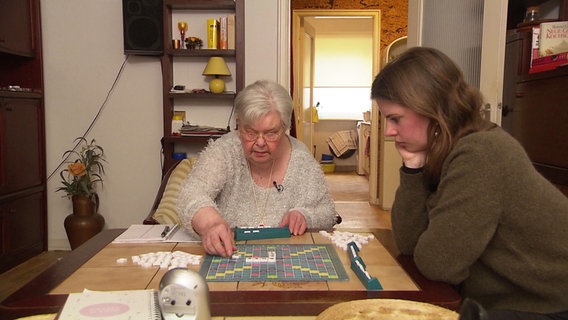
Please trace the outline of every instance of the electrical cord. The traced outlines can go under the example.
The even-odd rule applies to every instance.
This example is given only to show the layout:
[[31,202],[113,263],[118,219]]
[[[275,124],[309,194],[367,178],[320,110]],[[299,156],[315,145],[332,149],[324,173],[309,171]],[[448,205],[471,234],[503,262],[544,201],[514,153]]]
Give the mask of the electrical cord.
[[[92,129],[97,121],[101,115],[104,108],[109,100],[110,96],[114,90],[123,71],[130,55],[126,55],[126,56],[119,70],[117,75],[114,80],[112,85],[107,94],[97,113],[86,130],[81,137],[85,139],[85,138]],[[68,153],[67,155],[51,173],[47,178],[46,181],[49,181],[56,172],[60,169],[63,164],[67,162],[68,158],[70,157],[72,153]],[[75,151],[81,143],[81,139],[79,139],[75,145],[72,150]]]
[[230,132],[230,123],[235,109],[235,105],[234,101],[235,101],[233,98],[233,102],[232,106],[228,120],[227,125],[227,132]]

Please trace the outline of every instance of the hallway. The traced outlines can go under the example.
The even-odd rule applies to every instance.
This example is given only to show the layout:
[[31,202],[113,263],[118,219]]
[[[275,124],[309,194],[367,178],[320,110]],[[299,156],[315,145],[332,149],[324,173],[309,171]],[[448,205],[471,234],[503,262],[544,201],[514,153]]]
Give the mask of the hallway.
[[336,227],[344,228],[376,228],[391,229],[390,212],[382,210],[378,207],[369,204],[368,178],[364,176],[360,176],[353,172],[336,172],[334,173],[329,173],[325,175],[328,186],[336,205],[336,210],[341,216],[343,220],[341,224]]

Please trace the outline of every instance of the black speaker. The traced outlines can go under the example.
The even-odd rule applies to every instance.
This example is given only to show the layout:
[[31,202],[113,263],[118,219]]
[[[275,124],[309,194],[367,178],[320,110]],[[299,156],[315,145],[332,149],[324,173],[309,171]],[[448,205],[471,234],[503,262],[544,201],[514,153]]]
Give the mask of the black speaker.
[[123,20],[124,54],[147,55],[161,55],[163,52],[163,7],[162,0],[122,0]]

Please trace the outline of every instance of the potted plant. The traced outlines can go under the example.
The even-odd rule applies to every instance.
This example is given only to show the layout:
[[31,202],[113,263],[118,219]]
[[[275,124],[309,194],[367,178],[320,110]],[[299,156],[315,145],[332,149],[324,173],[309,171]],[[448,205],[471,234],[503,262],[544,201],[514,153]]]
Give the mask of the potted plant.
[[[104,168],[103,163],[106,162],[103,148],[96,143],[95,138],[89,142],[83,136],[75,139],[76,145],[74,149],[65,151],[63,156],[67,165],[60,173],[62,186],[56,190],[65,192],[64,196],[72,200],[73,208],[73,212],[67,216],[64,223],[68,238],[72,249],[74,249],[102,230],[105,222],[103,216],[98,213],[99,199],[96,190],[96,184],[100,183],[102,186],[103,180]],[[67,160],[75,155],[77,157],[72,160]]]
[[201,39],[197,37],[191,36],[192,37],[187,37],[185,40],[186,48],[189,49],[199,49],[202,47],[203,43]]

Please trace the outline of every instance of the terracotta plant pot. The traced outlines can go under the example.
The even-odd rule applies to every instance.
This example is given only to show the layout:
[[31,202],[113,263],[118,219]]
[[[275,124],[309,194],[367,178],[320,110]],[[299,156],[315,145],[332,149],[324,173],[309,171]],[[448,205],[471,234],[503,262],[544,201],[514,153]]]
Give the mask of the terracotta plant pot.
[[64,224],[68,239],[72,250],[73,250],[97,234],[103,229],[105,222],[104,217],[98,213],[98,197],[91,199],[85,196],[72,196],[73,209],[73,213],[69,214],[65,219]]

